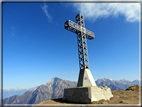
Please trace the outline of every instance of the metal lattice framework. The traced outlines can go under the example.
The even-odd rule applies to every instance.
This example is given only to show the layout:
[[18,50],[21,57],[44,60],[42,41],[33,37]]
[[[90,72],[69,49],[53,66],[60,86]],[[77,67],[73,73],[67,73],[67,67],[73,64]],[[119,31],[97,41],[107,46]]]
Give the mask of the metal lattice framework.
[[90,40],[94,38],[95,37],[93,32],[90,31],[85,28],[84,19],[83,15],[79,13],[76,17],[76,23],[72,22],[71,20],[67,20],[64,25],[65,26],[65,30],[66,29],[77,34],[78,46],[79,63],[80,70],[83,69],[88,68],[89,70],[89,62],[88,58],[87,43],[86,38]]

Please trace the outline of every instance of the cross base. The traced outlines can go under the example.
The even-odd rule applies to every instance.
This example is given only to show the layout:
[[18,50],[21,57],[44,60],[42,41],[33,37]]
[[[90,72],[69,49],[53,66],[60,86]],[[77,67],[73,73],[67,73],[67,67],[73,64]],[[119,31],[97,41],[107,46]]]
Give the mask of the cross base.
[[90,69],[81,69],[79,75],[77,87],[81,87],[92,86],[96,86],[96,84],[92,75]]
[[68,102],[81,103],[90,103],[94,101],[98,101],[102,99],[106,100],[110,100],[111,96],[112,98],[113,96],[111,92],[110,88],[109,88],[106,86],[94,86],[90,87],[80,87],[70,88],[64,89],[64,95],[62,99],[68,101]]

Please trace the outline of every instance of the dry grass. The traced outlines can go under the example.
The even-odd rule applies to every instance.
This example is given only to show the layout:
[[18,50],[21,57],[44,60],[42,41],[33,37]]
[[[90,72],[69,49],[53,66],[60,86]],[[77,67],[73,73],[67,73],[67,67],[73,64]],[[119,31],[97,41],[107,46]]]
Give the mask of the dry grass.
[[107,100],[102,99],[98,101],[94,101],[90,104],[104,104],[104,102],[107,103],[109,101]]

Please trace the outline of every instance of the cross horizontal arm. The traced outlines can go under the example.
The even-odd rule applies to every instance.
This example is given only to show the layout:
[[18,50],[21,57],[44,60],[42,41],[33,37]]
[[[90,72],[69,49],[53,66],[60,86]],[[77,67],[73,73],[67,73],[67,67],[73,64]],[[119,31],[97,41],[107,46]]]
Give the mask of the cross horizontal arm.
[[65,29],[66,29],[73,32],[77,34],[79,31],[85,34],[86,34],[86,38],[91,40],[91,39],[95,38],[94,33],[90,31],[83,27],[82,27],[79,25],[75,23],[70,20],[67,20],[64,25]]

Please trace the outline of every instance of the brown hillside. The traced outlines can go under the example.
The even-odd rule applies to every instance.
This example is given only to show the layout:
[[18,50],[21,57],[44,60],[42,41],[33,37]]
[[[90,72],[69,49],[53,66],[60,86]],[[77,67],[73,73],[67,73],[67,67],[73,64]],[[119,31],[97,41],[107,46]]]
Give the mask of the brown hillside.
[[[135,85],[131,86],[124,91],[120,90],[118,90],[112,91],[112,93],[114,97],[112,98],[108,101],[102,100],[97,102],[93,102],[90,104],[139,104],[139,98],[140,100],[139,96],[140,92],[139,94],[139,87],[138,85]],[[50,100],[40,103],[41,104],[77,104],[75,103],[71,103],[63,101],[60,97],[60,99],[56,99]],[[38,106],[39,107],[41,106],[37,105],[36,107]]]
[[139,86],[137,85],[133,85],[129,87],[125,90],[128,91],[138,91],[139,90]]

